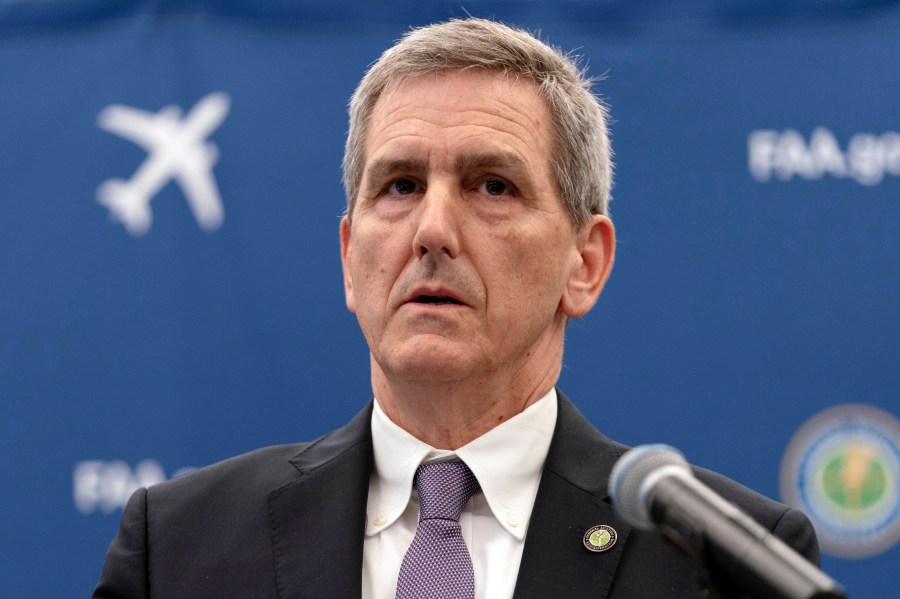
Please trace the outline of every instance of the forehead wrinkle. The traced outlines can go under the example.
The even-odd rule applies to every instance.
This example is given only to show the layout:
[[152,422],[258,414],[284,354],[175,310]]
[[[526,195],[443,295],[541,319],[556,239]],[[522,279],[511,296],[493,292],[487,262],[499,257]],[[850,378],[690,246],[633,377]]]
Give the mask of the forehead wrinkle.
[[379,123],[370,134],[370,139],[379,137],[379,146],[383,146],[399,138],[408,136],[430,138],[435,130],[445,130],[450,132],[461,131],[463,137],[478,136],[485,129],[498,134],[496,141],[504,145],[513,145],[519,143],[527,147],[538,145],[546,148],[551,141],[540,116],[533,117],[521,108],[499,98],[488,98],[492,102],[496,102],[497,106],[485,106],[477,108],[464,108],[425,106],[418,104],[408,104],[396,107],[379,119],[373,117],[373,123]]
[[528,146],[536,144],[545,145],[547,140],[546,134],[540,118],[532,118],[529,114],[522,112],[522,108],[507,107],[505,103],[501,102],[501,108],[491,108],[471,109],[458,112],[459,122],[454,124],[450,127],[464,127],[468,126],[498,132],[502,138],[497,140],[508,144],[512,140],[503,140],[502,136],[508,136]]
[[[388,114],[376,118],[378,105],[373,113],[369,132],[368,132],[365,146],[366,156],[370,157],[387,146],[391,146],[398,143],[404,143],[405,138],[410,138],[414,142],[424,136],[424,132],[429,123],[426,119],[418,115],[403,116],[400,110],[395,110]],[[410,121],[416,125],[410,130]]]

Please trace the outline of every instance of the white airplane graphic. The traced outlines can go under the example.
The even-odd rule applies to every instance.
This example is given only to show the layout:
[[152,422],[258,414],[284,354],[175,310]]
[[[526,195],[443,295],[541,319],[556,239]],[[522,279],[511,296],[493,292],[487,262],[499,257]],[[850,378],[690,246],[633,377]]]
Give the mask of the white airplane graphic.
[[175,105],[166,106],[157,113],[152,113],[124,105],[110,105],[98,114],[98,127],[133,142],[147,151],[149,155],[129,180],[111,179],[104,181],[97,190],[98,202],[109,209],[112,217],[122,222],[130,234],[137,236],[147,233],[152,223],[151,200],[172,178],[177,181],[199,226],[207,230],[217,229],[223,221],[224,211],[212,169],[218,158],[218,147],[205,139],[224,121],[230,106],[230,97],[222,92],[214,92],[201,99],[182,119],[182,110]]

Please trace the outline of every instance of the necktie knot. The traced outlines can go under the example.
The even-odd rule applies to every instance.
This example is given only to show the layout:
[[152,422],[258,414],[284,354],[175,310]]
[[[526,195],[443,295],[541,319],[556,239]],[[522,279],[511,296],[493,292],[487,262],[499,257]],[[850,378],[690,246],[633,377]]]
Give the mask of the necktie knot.
[[420,499],[420,521],[430,519],[441,519],[458,521],[463,509],[469,500],[479,488],[478,481],[463,461],[449,461],[447,462],[434,462],[423,464],[418,468],[415,478],[415,484],[418,490]]

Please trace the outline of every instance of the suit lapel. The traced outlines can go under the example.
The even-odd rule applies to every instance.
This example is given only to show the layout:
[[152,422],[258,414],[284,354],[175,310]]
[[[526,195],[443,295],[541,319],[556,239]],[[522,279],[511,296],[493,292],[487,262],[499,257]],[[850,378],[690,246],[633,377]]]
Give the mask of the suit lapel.
[[371,404],[346,426],[314,442],[290,461],[300,474],[297,479],[269,494],[268,502],[279,599],[310,597],[360,598],[361,592],[363,539],[365,527],[365,513],[369,479],[373,461],[370,426]]
[[[595,429],[559,391],[559,411],[556,428],[545,465],[530,522],[514,595],[515,599],[543,598],[556,596],[573,597],[607,597],[631,528],[616,516],[610,503],[607,488],[607,480],[613,465],[620,454],[619,448]],[[610,525],[617,533],[616,543],[604,552],[592,552],[583,545],[585,531],[596,525]]]

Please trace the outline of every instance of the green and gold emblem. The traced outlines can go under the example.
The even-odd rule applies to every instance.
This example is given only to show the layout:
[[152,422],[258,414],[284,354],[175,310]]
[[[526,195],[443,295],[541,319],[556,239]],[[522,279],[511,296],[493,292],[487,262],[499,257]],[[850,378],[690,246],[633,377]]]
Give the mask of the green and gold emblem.
[[583,537],[584,546],[589,550],[593,552],[603,552],[613,547],[616,541],[617,537],[616,531],[611,527],[607,525],[597,525],[586,531]]

